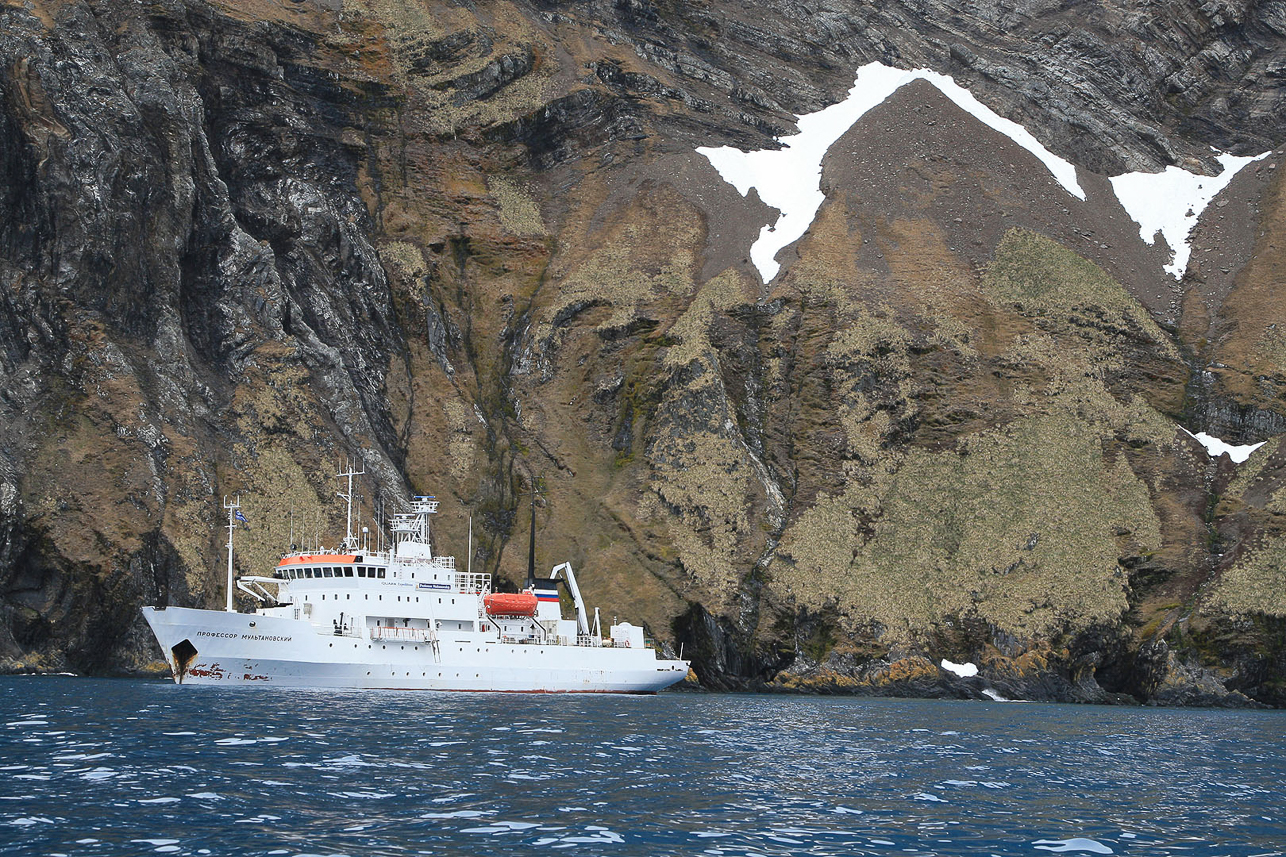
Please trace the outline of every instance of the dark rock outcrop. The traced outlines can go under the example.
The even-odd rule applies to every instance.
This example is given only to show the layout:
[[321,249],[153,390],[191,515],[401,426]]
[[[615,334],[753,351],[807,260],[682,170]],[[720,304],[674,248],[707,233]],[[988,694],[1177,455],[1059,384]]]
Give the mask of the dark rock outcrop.
[[[501,579],[521,577],[522,558],[507,550],[518,494],[540,473],[551,488],[540,561],[576,560],[590,598],[641,621],[690,658],[706,687],[1175,704],[1284,704],[1286,591],[1285,335],[1286,185],[1279,151],[1241,174],[1195,229],[1193,263],[1181,282],[1164,275],[1165,248],[1147,244],[1111,193],[1108,176],[1175,165],[1214,174],[1214,150],[1256,155],[1286,143],[1286,6],[1281,1],[1054,4],[760,4],[751,19],[735,4],[574,3],[487,7],[359,2],[32,0],[0,6],[0,595],[0,656],[6,669],[143,670],[156,655],[137,608],[144,603],[214,604],[220,597],[215,524],[222,496],[239,492],[255,527],[241,548],[243,567],[262,566],[284,544],[333,534],[330,476],[338,459],[360,456],[367,517],[414,489],[453,498],[436,531],[448,551],[463,543],[467,507],[480,525],[475,562]],[[763,284],[746,251],[772,212],[723,183],[695,146],[774,147],[799,116],[840,100],[863,63],[942,71],[1079,167],[1086,201],[1067,195],[1035,159],[922,83],[908,86],[848,131],[823,162],[824,203],[806,235],[780,255],[782,274]],[[1244,465],[1213,461],[1178,426],[1264,447]],[[943,671],[941,659],[979,664],[976,678]]]

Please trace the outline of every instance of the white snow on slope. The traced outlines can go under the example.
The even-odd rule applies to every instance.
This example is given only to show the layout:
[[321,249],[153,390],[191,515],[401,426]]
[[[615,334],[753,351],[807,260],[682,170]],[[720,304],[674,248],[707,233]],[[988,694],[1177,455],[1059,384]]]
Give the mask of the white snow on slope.
[[1216,458],[1226,453],[1234,463],[1241,463],[1248,459],[1251,454],[1265,442],[1247,445],[1231,445],[1218,438],[1203,432],[1193,434],[1185,428],[1179,427],[1204,446],[1210,456]]
[[862,116],[892,95],[897,89],[919,78],[933,84],[958,106],[988,126],[1006,135],[1041,160],[1068,192],[1083,200],[1085,195],[1076,178],[1075,166],[1045,149],[1025,128],[994,113],[948,76],[924,69],[908,71],[873,62],[860,68],[846,100],[814,113],[797,117],[799,133],[780,139],[783,149],[743,152],[733,147],[700,147],[696,151],[709,159],[720,175],[744,196],[755,186],[762,201],[782,212],[775,224],[765,226],[751,248],[751,260],[767,284],[781,269],[775,258],[779,251],[800,238],[811,224],[825,197],[820,190],[821,162],[828,149]]
[[943,659],[940,664],[942,669],[955,674],[960,677],[972,677],[977,675],[978,671],[978,667],[973,663],[957,664],[946,659]]
[[1176,279],[1182,278],[1190,258],[1189,236],[1198,219],[1211,200],[1230,183],[1233,178],[1243,167],[1267,156],[1270,151],[1254,157],[1238,157],[1220,153],[1217,159],[1225,169],[1217,176],[1210,177],[1193,174],[1173,165],[1159,173],[1127,173],[1110,179],[1116,196],[1132,219],[1139,224],[1141,239],[1153,245],[1159,231],[1175,254],[1172,263],[1163,267]]

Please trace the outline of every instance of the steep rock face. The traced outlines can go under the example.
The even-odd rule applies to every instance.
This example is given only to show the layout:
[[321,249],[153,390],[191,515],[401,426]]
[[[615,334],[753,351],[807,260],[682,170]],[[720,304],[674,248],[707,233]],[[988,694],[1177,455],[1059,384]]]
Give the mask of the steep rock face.
[[[436,531],[448,552],[463,545],[467,511],[476,517],[480,568],[517,580],[515,496],[539,473],[549,491],[539,559],[584,567],[586,595],[688,653],[707,686],[1112,701],[1283,703],[1282,422],[1282,181],[1274,156],[1240,174],[1194,232],[1193,265],[1178,283],[1111,194],[1106,176],[1175,163],[1216,172],[1210,147],[1255,155],[1283,142],[1283,4],[985,4],[967,13],[938,3],[757,7],[753,22],[730,4],[450,5],[427,2],[32,2],[0,6],[0,296],[0,420],[0,651],[10,668],[137,669],[156,657],[136,609],[143,603],[215,604],[220,598],[216,521],[222,496],[239,492],[253,526],[241,545],[243,568],[262,567],[284,544],[334,536],[329,476],[344,455],[364,459],[364,515],[415,489],[450,497]],[[727,144],[759,148],[844,92],[867,60],[945,72],[1079,167],[1086,201],[1069,196],[1034,158],[919,83],[906,87],[846,132],[822,162],[825,202],[805,237],[781,253],[782,273],[765,285],[747,252],[772,210],[728,186],[693,147]],[[1179,426],[1264,446],[1244,465],[1212,461]],[[936,666],[941,658],[979,663],[980,676],[965,680]]]

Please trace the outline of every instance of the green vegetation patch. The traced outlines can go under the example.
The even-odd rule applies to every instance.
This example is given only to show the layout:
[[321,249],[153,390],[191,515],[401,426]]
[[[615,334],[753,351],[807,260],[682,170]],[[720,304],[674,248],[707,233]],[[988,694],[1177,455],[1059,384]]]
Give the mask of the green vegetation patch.
[[1258,546],[1247,551],[1222,577],[1206,607],[1207,612],[1220,610],[1238,614],[1261,614],[1286,618],[1286,537],[1266,537]]
[[1179,360],[1177,348],[1151,318],[1144,307],[1100,267],[1047,237],[1022,229],[1010,229],[996,249],[994,260],[985,273],[983,280],[987,294],[995,300],[1017,304],[1024,313],[1042,315],[1075,326],[1080,335],[1111,351],[1121,348],[1120,334],[1133,328],[1152,341],[1164,356]]

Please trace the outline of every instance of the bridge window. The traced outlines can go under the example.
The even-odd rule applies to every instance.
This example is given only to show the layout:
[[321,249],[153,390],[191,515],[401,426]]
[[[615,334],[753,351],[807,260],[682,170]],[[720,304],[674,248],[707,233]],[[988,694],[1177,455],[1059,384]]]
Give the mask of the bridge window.
[[354,572],[352,566],[344,568],[344,576],[350,578],[354,576]]
[[379,568],[375,571],[377,572],[376,576],[380,579],[385,579],[385,568]]
[[366,567],[362,566],[357,567],[357,576],[360,578],[366,578]]

